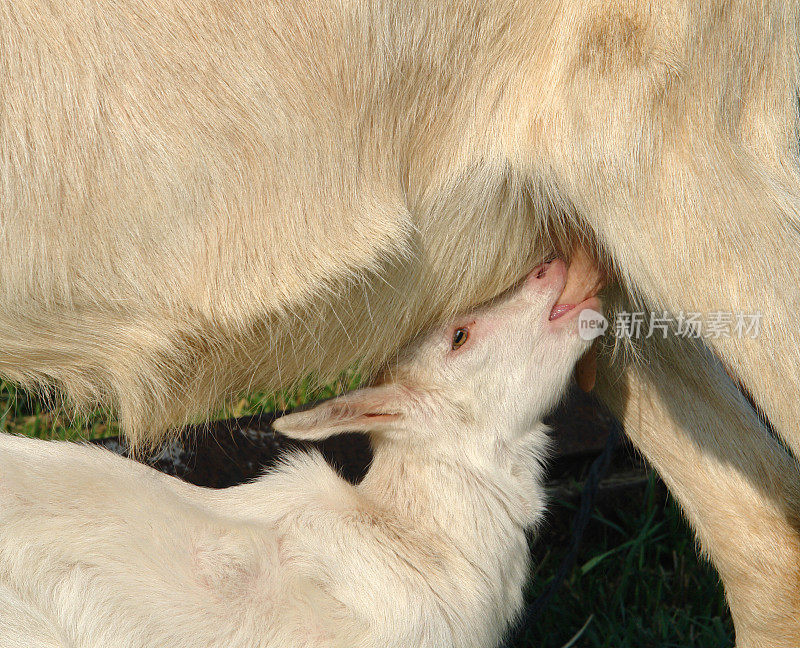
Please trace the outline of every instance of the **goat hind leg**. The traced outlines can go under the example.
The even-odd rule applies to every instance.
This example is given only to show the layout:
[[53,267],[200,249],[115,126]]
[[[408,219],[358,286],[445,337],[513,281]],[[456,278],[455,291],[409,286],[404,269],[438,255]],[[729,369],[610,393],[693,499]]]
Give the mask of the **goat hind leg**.
[[642,361],[625,367],[604,366],[599,373],[598,394],[624,423],[627,435],[657,470],[685,512],[700,541],[702,547],[719,572],[733,616],[738,648],[772,647],[780,648],[800,645],[800,471],[795,460],[775,442],[718,361],[706,349],[676,338],[648,340]]

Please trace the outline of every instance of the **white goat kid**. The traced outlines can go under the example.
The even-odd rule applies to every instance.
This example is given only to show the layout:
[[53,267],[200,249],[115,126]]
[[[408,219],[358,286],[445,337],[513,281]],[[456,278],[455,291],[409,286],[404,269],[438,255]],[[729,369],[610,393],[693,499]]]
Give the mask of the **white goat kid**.
[[357,429],[371,434],[375,458],[364,480],[357,487],[346,482],[316,454],[291,454],[280,467],[252,483],[219,491],[195,487],[100,449],[3,435],[0,443],[0,647],[142,648],[367,647],[487,647],[497,645],[520,609],[530,562],[525,533],[542,512],[541,464],[548,442],[542,418],[562,395],[575,362],[589,345],[577,335],[576,314],[599,303],[593,297],[566,314],[551,310],[566,281],[564,263],[557,261],[537,268],[520,287],[479,312],[464,316],[410,345],[383,374],[383,382],[279,419],[274,427],[293,438],[317,439]]

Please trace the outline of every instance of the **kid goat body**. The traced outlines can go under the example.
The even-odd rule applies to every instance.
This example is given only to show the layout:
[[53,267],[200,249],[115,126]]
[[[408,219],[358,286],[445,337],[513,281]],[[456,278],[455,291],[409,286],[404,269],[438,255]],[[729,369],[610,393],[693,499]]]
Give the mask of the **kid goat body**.
[[484,309],[460,318],[411,344],[384,372],[381,383],[280,418],[274,426],[293,438],[318,439],[352,429],[368,432],[375,459],[361,484],[346,483],[318,454],[292,454],[279,468],[251,483],[219,491],[198,488],[101,449],[7,436],[0,440],[0,647],[152,648],[428,647],[495,647],[519,611],[530,562],[525,530],[536,522],[542,510],[541,466],[548,440],[541,420],[563,392],[575,362],[589,345],[576,334],[575,314],[598,303],[595,297],[565,313],[552,310],[566,280],[563,262],[539,266],[517,289]]

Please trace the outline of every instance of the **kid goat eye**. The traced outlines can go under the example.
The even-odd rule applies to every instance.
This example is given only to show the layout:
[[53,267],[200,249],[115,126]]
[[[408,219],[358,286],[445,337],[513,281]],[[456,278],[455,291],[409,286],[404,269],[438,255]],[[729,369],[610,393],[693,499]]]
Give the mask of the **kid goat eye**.
[[467,340],[469,336],[469,329],[466,327],[460,327],[453,332],[451,347],[453,351],[461,347]]

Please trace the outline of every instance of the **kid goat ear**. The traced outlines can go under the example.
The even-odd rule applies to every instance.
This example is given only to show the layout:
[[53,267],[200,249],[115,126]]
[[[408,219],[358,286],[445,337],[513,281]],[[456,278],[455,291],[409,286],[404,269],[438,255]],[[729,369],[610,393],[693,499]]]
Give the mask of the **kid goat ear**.
[[395,430],[405,417],[405,408],[400,390],[394,385],[390,384],[361,389],[339,397],[328,400],[308,410],[288,414],[274,421],[273,428],[288,437],[300,440],[319,440],[345,432],[378,432]]

